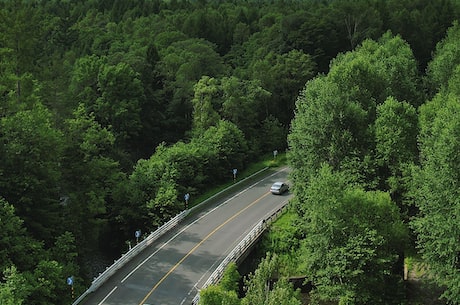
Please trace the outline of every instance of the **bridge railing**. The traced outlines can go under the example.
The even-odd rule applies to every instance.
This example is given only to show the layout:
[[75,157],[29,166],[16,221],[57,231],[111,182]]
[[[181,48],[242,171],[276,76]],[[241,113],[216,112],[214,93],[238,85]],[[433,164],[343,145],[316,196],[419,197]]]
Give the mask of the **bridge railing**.
[[[278,218],[281,213],[285,210],[287,205],[285,205],[277,210],[268,217],[260,221],[232,251],[228,254],[203,285],[200,290],[208,287],[208,286],[217,284],[221,279],[226,268],[232,262],[237,262],[258,240],[269,224]],[[200,297],[200,292],[198,292],[192,301],[192,305],[198,305]]]
[[149,235],[123,255],[97,277],[93,281],[90,287],[71,304],[74,305],[78,305],[86,296],[95,291],[122,267],[126,265],[129,261],[142,251],[167,232],[176,226],[191,212],[202,208],[215,198],[225,192],[235,187],[266,170],[268,169],[266,167],[250,176],[232,185],[226,189],[212,196],[201,203],[188,210],[185,210],[178,214]]
[[117,260],[96,278],[93,281],[90,287],[78,298],[74,301],[72,305],[76,305],[80,303],[88,294],[95,291],[106,281],[114,274],[134,257],[150,245],[160,237],[174,227],[186,217],[191,210],[185,210],[178,214],[160,227],[155,231],[150,234],[143,240],[136,245],[127,252],[123,254],[121,258]]

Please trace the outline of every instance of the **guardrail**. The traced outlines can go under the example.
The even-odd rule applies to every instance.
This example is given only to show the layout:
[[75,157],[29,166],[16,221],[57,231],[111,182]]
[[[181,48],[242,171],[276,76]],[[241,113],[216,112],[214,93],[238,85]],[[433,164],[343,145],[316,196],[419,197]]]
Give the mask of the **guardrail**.
[[103,272],[98,277],[94,279],[90,287],[71,304],[73,305],[77,305],[88,295],[96,290],[121,268],[129,262],[134,257],[150,245],[164,234],[176,226],[189,214],[193,211],[201,208],[206,205],[216,197],[240,184],[266,170],[268,169],[266,167],[250,176],[241,180],[207,199],[190,209],[185,210],[178,214],[149,235],[130,250],[124,254]]
[[[280,214],[284,211],[287,205],[285,205],[277,210],[270,216],[260,221],[246,236],[227,256],[210,276],[206,282],[203,285],[200,290],[208,287],[208,286],[217,284],[221,279],[226,268],[231,262],[237,262],[250,248],[259,238],[268,226],[272,222],[277,219]],[[200,297],[200,292],[198,292],[192,301],[192,305],[197,305],[199,301]]]
[[114,274],[134,257],[143,250],[150,245],[160,237],[174,227],[187,216],[190,210],[185,210],[178,214],[173,218],[149,235],[147,237],[132,248],[119,259],[117,260],[96,278],[93,281],[90,287],[78,298],[74,301],[72,305],[76,305],[80,303],[89,293],[93,292],[99,288],[104,282]]

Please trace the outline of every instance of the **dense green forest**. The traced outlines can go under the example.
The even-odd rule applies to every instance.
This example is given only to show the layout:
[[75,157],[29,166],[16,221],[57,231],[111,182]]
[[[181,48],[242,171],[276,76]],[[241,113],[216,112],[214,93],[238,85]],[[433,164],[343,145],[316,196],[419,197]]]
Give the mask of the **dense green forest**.
[[[237,0],[230,1],[98,0],[77,1],[0,0],[0,304],[69,304],[72,298],[65,278],[74,275],[76,294],[84,291],[96,271],[89,263],[124,252],[135,231],[150,232],[184,209],[183,194],[197,195],[232,178],[231,168],[244,168],[268,152],[287,149],[295,195],[282,241],[275,243],[257,271],[247,281],[246,297],[238,300],[231,279],[222,287],[213,287],[208,295],[214,304],[300,304],[299,296],[282,277],[302,273],[313,283],[312,304],[327,302],[342,304],[404,304],[404,284],[401,276],[404,253],[419,252],[437,285],[443,289],[446,301],[460,303],[460,237],[459,222],[460,80],[460,28],[458,24],[460,5],[457,0],[357,0],[353,1]],[[269,293],[264,282],[276,273],[281,279]]]

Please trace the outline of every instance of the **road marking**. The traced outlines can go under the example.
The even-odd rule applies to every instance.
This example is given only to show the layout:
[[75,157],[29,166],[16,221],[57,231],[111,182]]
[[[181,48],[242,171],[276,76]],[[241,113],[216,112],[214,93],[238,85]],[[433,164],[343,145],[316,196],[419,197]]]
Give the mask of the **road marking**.
[[119,286],[115,286],[106,296],[98,305],[102,305],[107,299],[118,287]]
[[241,191],[226,200],[222,203],[210,210],[194,221],[185,227],[173,236],[162,245],[158,249],[145,259],[130,272],[120,281],[123,283],[134,273],[143,265],[155,255],[162,249],[178,236],[181,234],[194,224],[202,219],[219,208],[248,190],[252,188],[259,183],[277,174],[286,170],[286,167],[272,174],[259,181],[258,181]]
[[150,296],[162,283],[177,267],[181,264],[200,246],[208,239],[224,226],[237,217],[242,213],[254,205],[269,194],[271,194],[268,192],[254,201],[249,205],[235,214],[217,227],[212,231],[205,237],[196,245],[163,276],[154,286],[149,292],[142,300],[138,305],[145,305],[145,302]]
[[173,236],[162,245],[155,251],[145,259],[121,280],[121,284],[122,283],[127,279],[135,272],[145,263],[155,255],[179,235],[181,234],[191,226],[205,217],[209,214],[216,210],[220,206],[217,206],[206,213],[185,227]]
[[[268,179],[281,172],[286,171],[287,167],[285,167],[258,181],[241,191],[217,206],[210,210],[194,221],[185,227],[179,232],[172,237],[167,241],[158,249],[143,261],[127,275],[120,281],[123,283],[135,272],[152,257],[156,254],[163,248],[167,245],[179,235],[181,234],[191,226],[219,208],[225,205],[226,203],[242,194],[242,193],[255,186],[259,183]],[[115,286],[104,298],[98,305],[102,305],[103,302],[107,300],[112,293],[119,287]]]

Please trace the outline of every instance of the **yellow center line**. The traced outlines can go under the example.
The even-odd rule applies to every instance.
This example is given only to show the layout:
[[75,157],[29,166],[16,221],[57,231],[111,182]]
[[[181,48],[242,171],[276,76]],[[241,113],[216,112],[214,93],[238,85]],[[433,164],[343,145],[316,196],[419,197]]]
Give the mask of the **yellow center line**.
[[269,194],[268,192],[262,196],[254,201],[249,205],[235,214],[217,227],[212,231],[205,237],[196,245],[180,260],[163,276],[149,292],[142,300],[138,305],[143,305],[145,302],[151,295],[172,272],[183,262],[200,246],[208,239],[220,229],[228,223],[234,219],[246,210],[254,205],[263,198]]

